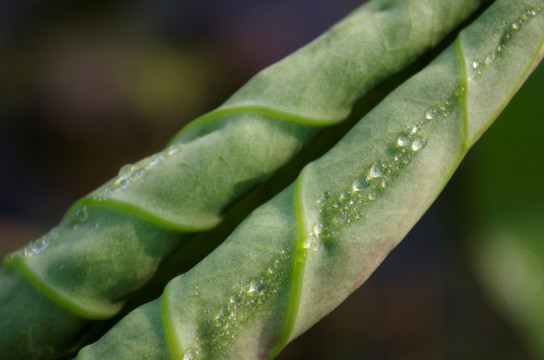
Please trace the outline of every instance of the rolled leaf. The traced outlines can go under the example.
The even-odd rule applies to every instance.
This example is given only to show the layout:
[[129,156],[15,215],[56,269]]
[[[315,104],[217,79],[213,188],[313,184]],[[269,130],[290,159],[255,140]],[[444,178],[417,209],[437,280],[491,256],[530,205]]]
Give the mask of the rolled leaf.
[[436,198],[468,150],[499,113],[542,57],[544,38],[544,5],[542,1],[498,0],[470,26],[461,32],[453,44],[428,66],[393,92],[363,119],[326,155],[306,166],[294,184],[252,213],[225,242],[191,270],[171,281],[160,298],[134,311],[122,320],[98,342],[81,350],[77,359],[126,358],[142,357],[160,359],[263,359],[273,357],[288,343],[333,309],[366,279],[405,235]]
[[[321,128],[341,121],[347,117],[354,103],[379,82],[401,69],[437,43],[487,0],[444,0],[438,3],[430,0],[375,0],[361,7],[309,45],[257,75],[218,109],[201,117],[180,132],[163,151],[120,169],[119,175],[73,205],[58,226],[20,251],[6,257],[0,279],[0,289],[10,289],[14,281],[26,288],[29,282],[36,290],[27,302],[40,305],[32,311],[35,318],[27,317],[19,325],[20,331],[13,332],[11,326],[19,317],[13,294],[3,290],[0,294],[0,353],[9,358],[47,358],[62,350],[59,344],[65,344],[64,335],[47,329],[61,327],[66,322],[86,325],[81,319],[106,319],[118,313],[128,297],[150,279],[161,261],[193,233],[209,229],[217,224],[225,207],[284,164]],[[39,327],[44,313],[58,314],[47,327]],[[33,298],[45,296],[46,300]]]

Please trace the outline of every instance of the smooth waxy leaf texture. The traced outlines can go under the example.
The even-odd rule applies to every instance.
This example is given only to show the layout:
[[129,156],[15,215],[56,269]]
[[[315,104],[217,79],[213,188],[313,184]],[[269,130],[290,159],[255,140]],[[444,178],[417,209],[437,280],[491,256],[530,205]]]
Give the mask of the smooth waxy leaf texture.
[[[103,319],[116,315],[128,296],[150,279],[160,262],[194,232],[210,229],[218,223],[225,207],[285,163],[321,128],[345,120],[354,103],[378,83],[407,65],[438,42],[486,1],[445,0],[438,3],[430,0],[394,1],[376,0],[360,8],[305,48],[260,73],[218,109],[200,118],[179,133],[164,150],[133,165],[124,166],[116,177],[73,205],[58,226],[20,251],[7,257],[0,278],[2,289],[20,288],[33,296],[21,296],[15,302],[15,291],[1,291],[0,310],[2,319],[0,352],[12,358],[47,357],[57,352],[57,347],[66,348],[66,333],[57,338],[57,329],[67,323],[74,324],[69,333],[78,333],[87,322],[82,319]],[[22,307],[33,309],[23,318],[17,314]],[[58,314],[51,320],[42,322],[44,313]],[[20,329],[16,332],[10,331],[15,325]]]
[[252,359],[273,357],[288,343],[333,309],[366,279],[405,235],[436,198],[468,150],[499,113],[542,57],[544,38],[544,2],[538,1],[498,0],[459,35],[453,44],[425,69],[404,83],[366,116],[326,155],[306,166],[294,184],[252,213],[225,242],[191,270],[171,281],[160,298],[132,312],[96,343],[81,350],[77,359],[128,358],[137,356],[160,359]]

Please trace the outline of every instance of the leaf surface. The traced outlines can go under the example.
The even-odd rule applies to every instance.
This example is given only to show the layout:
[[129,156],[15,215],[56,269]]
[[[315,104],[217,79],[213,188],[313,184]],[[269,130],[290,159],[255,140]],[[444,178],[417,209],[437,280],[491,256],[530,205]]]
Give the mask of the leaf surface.
[[[284,164],[323,127],[343,121],[349,114],[354,103],[380,82],[402,69],[432,47],[487,1],[445,0],[438,2],[427,0],[375,0],[361,7],[309,45],[257,75],[218,109],[198,119],[176,135],[164,150],[136,163],[123,166],[116,177],[73,205],[58,226],[20,251],[6,257],[0,285],[4,289],[15,279],[23,288],[28,282],[50,301],[34,301],[42,306],[33,313],[37,318],[42,313],[53,312],[58,314],[55,327],[67,322],[85,325],[81,318],[104,319],[116,314],[131,294],[149,280],[162,260],[194,233],[212,228],[221,220],[223,209]],[[26,318],[21,332],[13,333],[7,324],[13,324],[18,316],[12,307],[14,295],[2,291],[0,301],[1,318],[11,318],[0,328],[1,350],[10,348],[10,358],[47,357],[56,351],[57,332],[36,329],[39,319]]]
[[[169,345],[161,351],[154,347],[157,358],[192,359],[250,359],[274,357],[288,343],[332,310],[366,279],[400,241],[436,198],[470,147],[492,122],[542,57],[544,37],[544,4],[540,1],[498,0],[458,36],[454,43],[422,71],[404,83],[367,115],[326,155],[305,167],[295,183],[252,213],[225,242],[191,270],[171,281],[160,298],[137,311],[148,315],[161,313],[161,318],[154,318],[153,325],[134,335],[145,345],[147,330]],[[80,360],[98,358],[111,351],[119,357],[129,358],[143,350],[139,347],[117,346],[127,328],[139,325],[134,314],[129,314],[98,342],[83,349],[78,356]]]

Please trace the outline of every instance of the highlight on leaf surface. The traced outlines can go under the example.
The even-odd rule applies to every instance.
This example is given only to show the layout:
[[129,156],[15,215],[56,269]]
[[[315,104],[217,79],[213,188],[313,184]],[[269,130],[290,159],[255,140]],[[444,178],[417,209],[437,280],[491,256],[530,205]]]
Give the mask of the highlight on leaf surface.
[[171,280],[160,298],[131,312],[99,341],[81,350],[77,359],[126,358],[142,354],[149,358],[198,359],[250,359],[275,357],[287,343],[301,334],[334,308],[365,280],[400,241],[439,194],[469,149],[500,112],[543,56],[544,30],[544,4],[540,1],[498,0],[457,36],[456,40],[429,65],[390,94],[324,156],[306,166],[294,183],[245,219],[224,243],[188,272]]
[[[371,88],[408,65],[439,42],[486,1],[406,1],[375,0],[361,7],[306,47],[258,74],[219,108],[199,118],[175,136],[165,149],[136,163],[123,166],[116,177],[73,205],[57,227],[4,260],[0,287],[8,289],[16,286],[35,288],[32,297],[25,300],[28,304],[41,304],[19,326],[22,331],[12,332],[11,328],[19,319],[13,306],[15,294],[2,291],[0,311],[4,320],[0,332],[0,351],[12,358],[52,357],[71,349],[63,335],[49,329],[68,323],[74,324],[73,333],[80,333],[89,323],[83,319],[93,320],[110,318],[118,312],[129,297],[150,279],[162,260],[176,248],[182,246],[193,233],[207,230],[217,225],[225,208],[285,163],[323,127],[343,121],[349,114],[355,102],[363,97]],[[59,314],[45,327],[40,327],[42,314],[49,312]]]

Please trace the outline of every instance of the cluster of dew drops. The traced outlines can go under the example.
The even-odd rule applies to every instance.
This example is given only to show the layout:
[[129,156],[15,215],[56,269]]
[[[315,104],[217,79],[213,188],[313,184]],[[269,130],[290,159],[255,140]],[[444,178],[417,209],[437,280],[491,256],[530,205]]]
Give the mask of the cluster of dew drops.
[[[210,347],[216,351],[229,345],[243,328],[245,323],[256,314],[257,310],[261,307],[273,296],[278,293],[282,287],[281,283],[284,275],[281,269],[288,259],[285,251],[281,251],[280,255],[271,262],[263,273],[244,284],[238,284],[234,286],[234,290],[228,299],[227,304],[222,306],[217,312],[206,320],[202,326],[209,335],[206,336],[210,339]],[[195,296],[200,296],[198,289],[195,292]]]
[[494,50],[490,51],[483,59],[476,59],[470,62],[470,67],[473,72],[469,77],[469,80],[473,80],[475,75],[481,75],[486,67],[492,65],[504,50],[508,44],[513,38],[514,36],[521,28],[542,11],[542,5],[535,8],[525,10],[522,15],[512,22],[502,22],[501,27],[503,33],[499,43]]
[[364,216],[364,203],[375,202],[385,190],[393,179],[398,176],[401,170],[413,161],[414,157],[427,145],[427,138],[420,133],[421,129],[426,124],[435,120],[448,117],[454,109],[457,99],[462,96],[465,91],[464,87],[458,86],[450,97],[429,108],[416,124],[404,130],[386,147],[392,151],[387,151],[387,156],[373,163],[343,191],[336,196],[329,192],[323,193],[316,201],[320,220],[312,225],[310,234],[305,240],[303,246],[306,250],[311,248],[315,251],[319,251],[326,239],[335,237],[346,225],[360,219]]
[[[420,129],[425,123],[438,118],[445,118],[451,113],[456,103],[464,94],[466,90],[463,86],[458,86],[450,97],[439,104],[429,109],[416,125],[400,133],[390,148],[394,149],[391,155],[370,165],[365,173],[353,181],[350,187],[335,196],[330,192],[324,192],[316,202],[320,215],[320,220],[312,225],[310,233],[302,246],[306,249],[311,248],[316,251],[320,250],[325,239],[333,237],[344,228],[346,223],[350,223],[363,217],[364,203],[375,201],[387,187],[390,181],[398,175],[399,171],[410,163],[415,155],[426,146],[427,139],[419,134]],[[487,54],[483,59],[470,61],[470,66],[474,73],[468,78],[472,80],[475,74],[482,74],[484,66],[488,66],[494,63],[498,56],[505,48],[516,32],[522,28],[528,21],[542,11],[542,6],[525,10],[521,16],[512,22],[504,22],[501,26],[503,34],[495,50]]]
[[[52,230],[40,237],[33,240],[26,246],[18,252],[20,254],[26,257],[37,255],[43,253],[47,249],[51,242],[57,240],[61,237],[61,233],[60,228],[53,228]],[[77,230],[82,223],[86,222],[89,216],[89,212],[86,206],[84,205],[75,209],[75,222],[71,226],[71,230]],[[92,229],[98,229],[99,226],[97,222],[92,225]],[[13,258],[12,254],[9,258]],[[67,229],[63,229],[64,232]]]
[[99,201],[104,201],[114,194],[127,189],[133,184],[145,177],[150,171],[168,158],[179,152],[184,146],[182,143],[175,143],[164,150],[143,160],[136,164],[129,164],[125,165],[120,169],[117,177],[109,184],[104,187],[97,193],[93,195],[93,199]]

